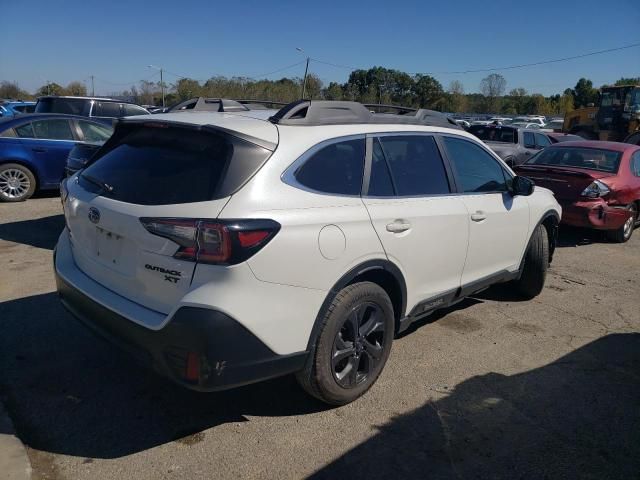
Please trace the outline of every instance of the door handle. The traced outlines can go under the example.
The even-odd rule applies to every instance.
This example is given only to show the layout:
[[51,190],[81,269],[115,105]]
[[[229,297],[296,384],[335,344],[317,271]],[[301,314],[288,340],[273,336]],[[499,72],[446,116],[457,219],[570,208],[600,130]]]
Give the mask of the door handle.
[[32,148],[32,151],[39,153],[46,153],[47,150],[43,148]]
[[388,232],[395,233],[401,233],[406,231],[410,229],[411,228],[411,224],[407,222],[397,221],[394,222],[387,225],[386,224],[386,229]]
[[481,211],[474,212],[471,216],[472,221],[479,222],[480,222],[486,219],[486,215],[485,213]]

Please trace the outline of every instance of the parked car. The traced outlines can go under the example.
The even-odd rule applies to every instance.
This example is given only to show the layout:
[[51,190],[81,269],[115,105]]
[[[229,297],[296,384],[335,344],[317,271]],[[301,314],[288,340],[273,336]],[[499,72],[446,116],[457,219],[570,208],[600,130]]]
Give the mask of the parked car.
[[69,152],[77,142],[105,141],[112,133],[111,127],[84,117],[55,114],[24,114],[7,120],[0,121],[0,201],[14,202],[28,199],[37,190],[57,189],[61,180],[65,175],[65,163]]
[[83,116],[93,118],[106,124],[111,124],[113,119],[123,117],[139,115],[149,115],[148,111],[139,105],[115,99],[95,97],[50,96],[39,97],[35,109],[35,113],[57,113]]
[[524,117],[518,117],[514,118],[511,124],[520,123],[535,123],[540,128],[544,127],[545,125],[544,117],[538,116],[526,116]]
[[564,121],[564,119],[552,119],[552,120],[545,124],[545,125],[542,129],[543,131],[548,132],[562,132]]
[[544,150],[516,169],[519,174],[530,176],[537,184],[552,189],[563,208],[562,222],[568,225],[606,230],[610,238],[618,242],[626,242],[631,237],[634,227],[638,224],[640,207],[640,146],[622,143],[594,141],[581,141],[556,144]]
[[546,135],[535,130],[518,128],[513,126],[498,126],[494,125],[480,126],[476,126],[472,125],[468,131],[482,140],[510,166],[519,165],[532,155],[536,153],[541,149],[552,144]]
[[219,390],[295,372],[303,389],[325,402],[344,405],[365,393],[375,382],[387,361],[394,336],[417,319],[498,282],[513,281],[511,288],[528,299],[541,292],[554,248],[555,230],[562,212],[551,192],[514,173],[481,142],[441,114],[422,110],[406,115],[376,114],[356,102],[300,101],[286,106],[267,119],[207,112],[157,114],[151,123],[139,117],[119,121],[112,136],[85,169],[60,186],[66,222],[53,256],[60,300],[80,321],[122,345],[183,386],[198,390]]
[[549,132],[544,131],[545,135],[550,139],[551,143],[559,143],[573,141],[580,141],[585,140],[581,137],[576,135],[563,133]]
[[462,119],[456,119],[455,122],[460,126],[466,130],[467,129],[471,126],[471,123],[469,121]]
[[75,144],[68,154],[65,166],[65,176],[67,177],[71,176],[86,166],[96,152],[100,149],[104,142],[88,143],[80,142]]
[[506,117],[493,117],[489,119],[489,122],[496,124],[501,124],[499,125],[508,124],[512,121],[512,118]]
[[33,113],[35,108],[35,102],[25,101],[6,101],[0,104],[0,117],[5,118],[9,118],[26,113]]

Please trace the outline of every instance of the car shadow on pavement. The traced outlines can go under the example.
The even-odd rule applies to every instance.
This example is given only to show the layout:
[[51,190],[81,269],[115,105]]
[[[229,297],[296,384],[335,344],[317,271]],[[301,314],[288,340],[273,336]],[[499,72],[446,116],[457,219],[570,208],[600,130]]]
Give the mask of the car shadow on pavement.
[[329,407],[305,395],[292,377],[285,377],[225,392],[206,394],[189,391],[132,362],[129,356],[86,330],[65,311],[54,292],[0,303],[0,389],[21,440],[32,448],[53,453],[94,458],[115,458],[141,451],[176,440],[189,441],[189,436],[224,423],[245,421],[245,415],[268,416],[287,416],[321,411]]
[[502,479],[527,478],[637,478],[640,466],[640,333],[607,335],[543,367],[513,375],[494,373],[473,377],[459,384],[445,398],[428,402],[418,409],[392,419],[388,424],[379,426],[375,436],[349,451],[310,477],[316,479],[353,478],[389,478],[416,479],[481,478]]
[[0,224],[0,240],[23,244],[45,249],[53,250],[57,242],[58,238],[64,227],[64,214],[58,214],[36,219]]
[[606,232],[603,231],[590,229],[573,227],[561,226],[558,233],[557,246],[561,248],[564,247],[575,247],[589,245],[596,243],[610,243],[606,236]]

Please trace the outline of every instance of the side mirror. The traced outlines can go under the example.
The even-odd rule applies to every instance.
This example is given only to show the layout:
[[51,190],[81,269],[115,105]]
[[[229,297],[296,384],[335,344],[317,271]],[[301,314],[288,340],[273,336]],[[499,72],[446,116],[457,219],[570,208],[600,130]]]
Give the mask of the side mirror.
[[533,193],[535,184],[532,180],[527,177],[519,176],[515,176],[512,181],[511,193],[514,196],[522,195],[520,196],[529,196]]

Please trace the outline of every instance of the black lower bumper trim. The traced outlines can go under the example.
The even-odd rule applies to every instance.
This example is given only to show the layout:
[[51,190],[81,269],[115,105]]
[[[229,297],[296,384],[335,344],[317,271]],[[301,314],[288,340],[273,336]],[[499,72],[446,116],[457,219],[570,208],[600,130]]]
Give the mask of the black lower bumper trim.
[[[156,371],[189,388],[201,391],[223,390],[295,372],[302,369],[307,357],[307,351],[288,355],[277,355],[237,321],[218,311],[208,309],[189,307],[180,308],[165,327],[156,331],[148,329],[135,323],[99,304],[69,284],[56,273],[57,290],[64,306],[83,324],[96,333],[121,347],[143,363],[152,366]],[[186,367],[188,355],[198,360],[198,380],[187,380]]]

